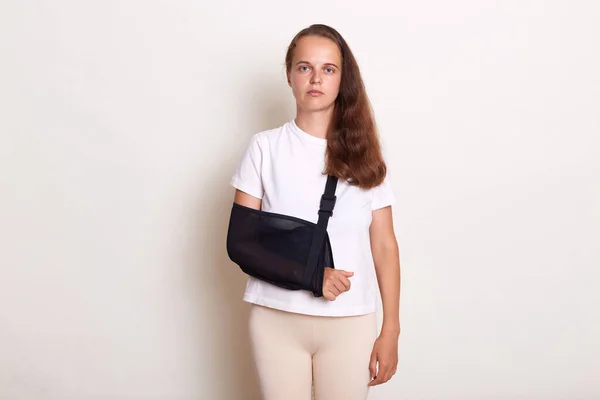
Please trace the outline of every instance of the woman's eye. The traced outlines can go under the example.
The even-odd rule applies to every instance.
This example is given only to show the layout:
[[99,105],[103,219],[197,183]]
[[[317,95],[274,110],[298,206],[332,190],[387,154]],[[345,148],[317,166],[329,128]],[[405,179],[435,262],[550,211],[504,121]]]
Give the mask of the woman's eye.
[[326,71],[329,73],[333,73],[334,71],[334,69],[332,68],[326,68]]
[[308,70],[308,66],[302,66],[298,69],[303,72],[304,72]]

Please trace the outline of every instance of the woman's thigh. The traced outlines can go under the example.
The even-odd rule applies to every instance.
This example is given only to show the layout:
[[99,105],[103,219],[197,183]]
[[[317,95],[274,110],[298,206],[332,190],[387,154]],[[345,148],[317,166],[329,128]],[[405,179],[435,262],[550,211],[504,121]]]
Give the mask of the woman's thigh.
[[250,341],[263,400],[310,400],[312,385],[312,363],[310,346],[312,337],[311,325],[308,316],[291,313],[256,305],[252,305],[250,313],[249,323]]
[[315,394],[315,400],[366,400],[368,393],[368,384],[371,380],[369,368],[370,357],[377,334],[376,317],[375,313],[365,315],[349,317],[324,317],[317,326],[317,332],[320,340],[318,349],[314,355],[313,359]]

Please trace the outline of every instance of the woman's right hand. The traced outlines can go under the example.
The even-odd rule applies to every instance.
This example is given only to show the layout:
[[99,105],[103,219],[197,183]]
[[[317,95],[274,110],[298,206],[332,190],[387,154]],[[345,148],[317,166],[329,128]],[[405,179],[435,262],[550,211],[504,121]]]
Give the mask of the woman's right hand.
[[326,299],[330,301],[334,301],[340,294],[349,290],[351,286],[350,280],[348,278],[353,276],[355,273],[329,267],[324,268],[323,295]]

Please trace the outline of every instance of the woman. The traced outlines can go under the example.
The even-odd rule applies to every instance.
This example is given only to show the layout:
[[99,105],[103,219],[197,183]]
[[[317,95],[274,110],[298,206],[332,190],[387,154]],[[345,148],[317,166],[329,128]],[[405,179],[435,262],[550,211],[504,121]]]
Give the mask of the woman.
[[[237,167],[231,182],[236,189],[234,202],[255,209],[290,215],[316,223],[319,204],[328,174],[338,176],[337,200],[328,228],[336,268],[325,268],[322,297],[316,297],[307,290],[287,290],[249,276],[243,300],[252,303],[250,315],[250,338],[261,390],[264,400],[309,400],[313,384],[316,400],[366,400],[369,387],[386,382],[395,374],[400,330],[399,313],[400,272],[398,248],[393,227],[391,206],[395,201],[388,179],[374,120],[356,60],[342,36],[334,29],[325,25],[313,25],[297,33],[289,46],[285,60],[287,79],[297,103],[297,117],[278,128],[257,133],[251,138],[249,146]],[[383,323],[381,333],[377,338],[376,313],[377,285],[383,301]]]

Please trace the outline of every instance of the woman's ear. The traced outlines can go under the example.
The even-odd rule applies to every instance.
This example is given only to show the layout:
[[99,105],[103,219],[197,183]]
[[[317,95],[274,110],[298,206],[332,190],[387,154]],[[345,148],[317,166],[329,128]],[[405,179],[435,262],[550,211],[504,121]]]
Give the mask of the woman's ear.
[[287,81],[289,87],[293,86],[291,85],[291,81],[290,74],[288,73],[286,73]]

